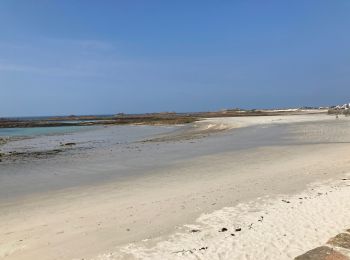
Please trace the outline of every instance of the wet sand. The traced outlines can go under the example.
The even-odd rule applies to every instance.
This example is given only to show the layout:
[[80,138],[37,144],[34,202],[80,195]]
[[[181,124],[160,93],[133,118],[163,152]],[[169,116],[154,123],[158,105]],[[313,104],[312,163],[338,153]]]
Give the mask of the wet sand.
[[[111,259],[136,258],[141,252],[152,253],[148,255],[143,253],[143,258],[164,259],[165,250],[157,244],[161,241],[167,241],[177,232],[188,234],[189,230],[184,224],[194,224],[203,213],[210,214],[225,207],[235,207],[240,203],[254,202],[258,197],[268,196],[276,198],[302,192],[312,182],[331,179],[339,179],[349,171],[350,163],[348,159],[350,135],[350,120],[343,118],[339,120],[325,115],[311,115],[306,118],[298,116],[263,118],[251,118],[243,124],[235,119],[209,119],[199,127],[208,128],[217,127],[221,131],[208,131],[198,136],[198,128],[186,130],[169,129],[157,136],[148,135],[123,143],[109,137],[113,127],[104,129],[104,138],[87,149],[79,149],[86,142],[78,143],[78,147],[51,158],[11,162],[1,162],[0,167],[0,258],[9,259]],[[215,249],[207,256],[201,251],[200,259],[229,259],[230,255],[215,255],[217,245],[212,241]],[[180,254],[181,259],[191,259],[192,254]],[[67,135],[63,142],[73,141]],[[189,131],[196,133],[190,139]],[[245,250],[249,257],[249,246]],[[55,137],[59,143],[61,137]],[[221,225],[212,225],[216,229]],[[149,239],[145,245],[143,239]],[[128,243],[135,243],[126,248]],[[328,223],[323,223],[325,229]],[[188,250],[184,247],[178,250]]]

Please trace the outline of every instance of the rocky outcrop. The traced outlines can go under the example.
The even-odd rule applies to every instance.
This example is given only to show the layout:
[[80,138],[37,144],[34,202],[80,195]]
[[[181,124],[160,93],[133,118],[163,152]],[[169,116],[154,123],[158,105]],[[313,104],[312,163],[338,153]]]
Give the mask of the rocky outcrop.
[[345,232],[339,234],[329,240],[326,245],[319,247],[313,249],[295,258],[295,260],[350,260],[350,229]]
[[302,255],[295,258],[295,260],[348,260],[350,259],[346,256],[331,248],[327,246],[322,246],[311,250]]

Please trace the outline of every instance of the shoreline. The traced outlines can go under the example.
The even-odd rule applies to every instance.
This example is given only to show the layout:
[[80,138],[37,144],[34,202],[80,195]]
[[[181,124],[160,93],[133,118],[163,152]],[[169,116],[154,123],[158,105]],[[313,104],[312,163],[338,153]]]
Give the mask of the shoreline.
[[70,116],[35,118],[22,119],[8,118],[0,118],[0,128],[21,128],[44,127],[82,126],[106,125],[156,125],[160,126],[165,125],[187,124],[199,121],[205,118],[230,117],[270,116],[306,115],[315,114],[326,114],[328,110],[316,109],[288,109],[286,110],[228,110],[213,112],[203,112],[181,113],[170,112],[162,113],[132,114],[121,114],[106,116]]
[[[203,138],[223,132],[236,129],[240,129],[252,126],[261,126],[280,125],[296,123],[311,122],[316,122],[328,120],[333,120],[332,116],[325,114],[313,114],[284,115],[260,116],[236,117],[225,117],[203,118],[193,123],[184,125],[176,125],[172,132],[167,131],[148,138],[138,140],[139,143],[156,142],[165,142],[193,140]],[[79,141],[68,137],[76,133],[89,132],[101,129],[96,126],[89,126],[97,128],[84,129],[76,130],[72,132],[62,133],[56,133],[28,136],[0,137],[0,159],[4,162],[8,161],[12,162],[20,160],[37,159],[44,159],[72,150],[79,148]],[[50,141],[50,145],[39,149],[35,149],[35,144],[30,140],[39,140],[43,142],[41,139],[50,139],[50,137],[61,136],[68,136],[67,140],[63,139],[55,144]],[[28,143],[32,143],[30,149],[26,148],[21,150],[20,147],[9,149],[7,144],[11,142],[21,143],[21,141],[25,144],[28,139]],[[143,125],[136,125],[135,124],[118,126],[110,125],[104,127],[138,127],[142,126],[151,127],[174,127],[170,125],[161,125],[157,126]]]
[[[152,244],[178,231],[184,225],[195,222],[202,213],[211,213],[226,207],[233,207],[268,195],[273,198],[283,194],[287,197],[302,191],[312,182],[339,178],[349,171],[350,163],[347,157],[350,150],[346,133],[338,131],[346,131],[349,120],[326,120],[321,116],[319,121],[286,124],[280,120],[276,122],[266,121],[255,127],[242,128],[238,131],[226,131],[200,139],[193,143],[189,140],[177,140],[146,144],[142,147],[143,151],[130,150],[125,158],[139,155],[128,163],[123,160],[123,167],[131,167],[134,172],[138,166],[143,171],[146,165],[150,165],[149,172],[120,180],[107,179],[100,183],[94,182],[65,189],[25,196],[20,199],[2,201],[0,215],[0,244],[7,245],[0,252],[0,259],[72,259],[77,258],[94,259],[109,253],[115,253],[109,259],[121,259],[116,254],[116,248],[129,243],[149,239],[148,243]],[[88,175],[106,169],[118,169],[111,162],[119,157],[104,158],[109,151],[109,147],[94,151],[95,160],[101,160],[99,164],[93,161],[85,166],[78,167],[66,164],[67,170],[80,172]],[[268,126],[277,123],[276,129],[288,129],[289,136],[300,141],[285,141],[269,146],[270,141],[275,140],[275,132]],[[149,160],[159,158],[166,153],[170,155],[163,158],[172,163],[161,165],[156,169]],[[255,146],[243,146],[242,149],[232,150],[229,143],[236,144],[240,140],[253,142]],[[262,133],[271,134],[263,143],[252,137]],[[51,170],[60,165],[59,162],[41,169]],[[146,154],[151,154],[140,164],[134,164]],[[195,151],[209,148],[213,150],[201,154]],[[186,153],[178,158],[172,154],[181,152]],[[251,118],[255,123],[259,123],[257,118]],[[226,120],[226,124],[232,124],[231,120]],[[120,154],[125,154],[125,150],[120,150]],[[253,138],[249,141],[242,137]],[[86,162],[81,158],[78,162]]]
[[[111,250],[118,245],[140,240],[168,236],[184,224],[193,223],[203,212],[209,212],[248,201],[268,194],[272,197],[282,193],[292,194],[304,189],[304,185],[315,181],[343,175],[346,169],[350,167],[349,163],[345,165],[340,159],[334,161],[339,167],[329,166],[325,163],[316,167],[317,157],[307,157],[301,152],[300,147],[296,147],[293,156],[287,155],[282,156],[290,159],[294,158],[291,165],[299,164],[300,169],[291,168],[286,172],[277,171],[285,163],[279,162],[268,169],[254,170],[259,163],[246,170],[250,175],[242,174],[236,178],[229,177],[223,174],[228,165],[221,169],[209,169],[206,173],[207,177],[200,175],[202,180],[198,181],[198,170],[202,171],[209,166],[202,163],[210,158],[204,158],[189,171],[194,174],[195,168],[197,173],[190,178],[186,177],[187,185],[179,178],[173,178],[172,172],[165,176],[149,176],[136,181],[98,186],[83,187],[79,189],[64,190],[27,200],[3,207],[0,217],[0,224],[8,223],[4,226],[0,225],[4,233],[0,237],[2,245],[7,240],[5,252],[10,255],[3,259],[50,259],[57,255],[62,253],[62,259],[84,258],[91,259]],[[324,146],[323,151],[334,155],[348,151],[347,147],[330,151]],[[269,148],[265,153],[273,158],[283,150],[275,148],[275,153]],[[212,183],[213,173],[219,170],[224,176],[215,176],[216,182]],[[305,177],[301,169],[307,165],[309,172]],[[273,175],[257,177],[267,170]],[[273,190],[269,182],[270,178],[274,179]],[[223,162],[232,156],[228,155],[226,159],[221,156]],[[105,237],[96,241],[93,237]],[[177,168],[174,173],[183,171]],[[309,156],[314,147],[310,147]],[[250,189],[253,182],[254,190]],[[293,182],[289,181],[293,175]],[[185,164],[184,169],[189,169]],[[304,164],[299,163],[304,160]]]

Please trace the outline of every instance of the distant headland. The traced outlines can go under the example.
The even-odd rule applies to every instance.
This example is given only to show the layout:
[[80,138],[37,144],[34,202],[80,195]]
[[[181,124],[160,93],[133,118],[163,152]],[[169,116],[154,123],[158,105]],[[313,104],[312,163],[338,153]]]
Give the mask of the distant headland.
[[37,117],[0,118],[0,128],[16,128],[21,127],[25,128],[30,127],[47,127],[70,126],[112,125],[128,125],[132,124],[137,125],[164,125],[185,124],[197,121],[203,118],[226,117],[257,116],[290,115],[314,113],[342,113],[345,111],[349,110],[349,106],[335,106],[331,107],[308,107],[281,109],[251,109],[249,110],[236,108],[232,109],[224,109],[219,111],[209,112],[191,112],[187,113],[165,112],[154,113],[132,114],[119,113],[114,115],[79,115],[59,116]]

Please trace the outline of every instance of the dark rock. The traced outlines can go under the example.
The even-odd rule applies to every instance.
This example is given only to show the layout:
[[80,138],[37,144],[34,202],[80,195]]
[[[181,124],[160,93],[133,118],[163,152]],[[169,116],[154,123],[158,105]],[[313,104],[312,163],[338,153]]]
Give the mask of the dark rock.
[[236,228],[235,231],[238,232],[242,230],[241,228]]
[[283,199],[282,202],[289,203],[291,202],[287,200],[285,200]]
[[197,229],[193,229],[189,231],[192,233],[196,233],[201,231]]
[[328,245],[329,244],[333,246],[341,247],[343,248],[350,249],[350,234],[346,233],[341,233],[336,236],[332,238],[328,241]]
[[73,146],[77,144],[73,142],[68,142],[70,143],[66,143],[60,146]]
[[227,228],[223,228],[218,232],[226,232],[228,229]]
[[333,249],[326,246],[320,246],[322,247],[318,247],[307,252],[306,253],[295,258],[295,260],[349,260],[349,258],[338,252]]

